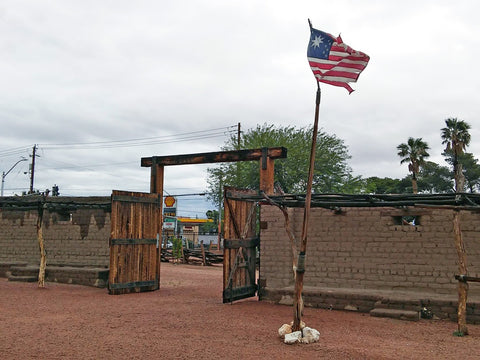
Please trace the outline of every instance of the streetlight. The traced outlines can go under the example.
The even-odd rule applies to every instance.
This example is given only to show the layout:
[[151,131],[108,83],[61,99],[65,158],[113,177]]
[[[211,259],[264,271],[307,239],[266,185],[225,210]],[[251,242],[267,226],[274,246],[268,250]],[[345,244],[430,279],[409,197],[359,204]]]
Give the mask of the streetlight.
[[27,159],[26,158],[22,158],[13,165],[7,172],[3,172],[2,175],[1,191],[1,195],[3,198],[4,192],[4,187],[5,177],[14,169],[17,164],[23,161],[27,161]]

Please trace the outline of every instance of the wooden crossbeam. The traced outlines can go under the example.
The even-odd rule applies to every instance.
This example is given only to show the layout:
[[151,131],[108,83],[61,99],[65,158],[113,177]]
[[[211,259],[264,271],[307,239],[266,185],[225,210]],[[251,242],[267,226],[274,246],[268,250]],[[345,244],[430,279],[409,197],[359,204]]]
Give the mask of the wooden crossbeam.
[[287,158],[287,149],[283,147],[274,147],[272,148],[265,148],[241,150],[227,151],[214,152],[190,154],[166,156],[157,156],[141,158],[141,167],[150,167],[154,164],[162,166],[182,165],[193,164],[229,162],[249,161],[258,160],[266,157],[272,159]]
[[466,282],[480,282],[480,277],[476,277],[465,275],[455,275],[455,279],[459,281]]

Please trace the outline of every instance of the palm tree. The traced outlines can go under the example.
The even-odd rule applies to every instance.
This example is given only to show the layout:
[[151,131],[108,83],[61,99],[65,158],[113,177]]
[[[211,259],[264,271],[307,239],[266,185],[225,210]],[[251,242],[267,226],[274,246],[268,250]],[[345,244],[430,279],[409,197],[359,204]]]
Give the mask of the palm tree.
[[456,118],[449,118],[445,120],[446,127],[441,129],[442,144],[446,144],[445,154],[453,156],[453,163],[455,183],[455,192],[464,192],[465,178],[462,171],[462,165],[459,161],[459,156],[461,156],[468,145],[469,145],[471,137],[468,131],[470,129],[470,125],[464,121]]
[[397,146],[398,154],[401,158],[400,164],[407,162],[409,163],[409,170],[412,174],[412,184],[413,192],[415,195],[418,191],[417,180],[417,176],[419,172],[421,166],[429,155],[427,151],[429,148],[428,144],[420,138],[415,139],[410,137],[407,142],[408,143],[403,143]]

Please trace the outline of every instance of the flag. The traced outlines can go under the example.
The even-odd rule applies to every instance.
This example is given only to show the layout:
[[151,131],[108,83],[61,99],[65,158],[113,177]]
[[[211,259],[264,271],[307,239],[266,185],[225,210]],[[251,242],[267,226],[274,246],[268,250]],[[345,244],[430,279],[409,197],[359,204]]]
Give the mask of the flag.
[[370,60],[369,56],[362,52],[354,50],[343,42],[340,36],[336,38],[329,34],[311,27],[311,34],[308,46],[307,55],[310,66],[317,81],[336,86],[344,87],[350,93],[354,91],[348,83],[356,82],[360,74],[365,68]]

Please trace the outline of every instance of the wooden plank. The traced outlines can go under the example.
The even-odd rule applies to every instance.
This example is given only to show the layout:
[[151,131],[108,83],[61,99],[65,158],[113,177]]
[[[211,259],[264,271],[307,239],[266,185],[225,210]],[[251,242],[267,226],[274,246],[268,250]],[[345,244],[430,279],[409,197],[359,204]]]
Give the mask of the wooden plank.
[[130,203],[137,204],[139,203],[156,204],[160,201],[158,197],[137,197],[129,195],[112,195],[112,200],[114,201]]
[[237,300],[248,298],[254,296],[254,295],[257,290],[257,286],[255,285],[247,285],[245,286],[239,287],[232,289],[225,289],[223,292],[223,303],[231,302],[228,300],[233,298]]
[[235,249],[240,247],[249,248],[255,247],[259,245],[260,241],[261,240],[257,237],[253,237],[255,238],[235,239],[224,239],[224,247],[230,249]]
[[124,289],[132,289],[146,287],[151,287],[155,285],[153,280],[149,281],[135,281],[123,283],[119,283],[113,284],[112,283],[111,288],[115,290]]
[[126,273],[125,266],[127,259],[127,255],[125,252],[125,246],[119,246],[119,251],[118,268],[117,277],[115,283],[123,283],[127,282],[127,280],[125,274]]
[[147,244],[148,245],[155,244],[156,246],[157,240],[156,238],[139,238],[141,239],[135,238],[122,238],[120,239],[111,239],[111,245],[115,246],[116,245],[143,245]]
[[[142,244],[140,245],[134,246],[135,257],[133,273],[132,275],[133,279],[139,279],[136,281],[146,281],[145,277],[142,277],[141,270],[140,272],[140,267],[142,264],[142,254],[144,250],[143,248],[147,246],[147,245]],[[140,291],[140,287],[135,287],[135,291]]]
[[[202,153],[164,156],[147,157],[141,158],[141,167],[151,167],[153,164],[165,166],[195,164],[226,162],[233,162],[259,160],[262,156],[262,148],[257,149],[238,150],[230,151],[226,151]],[[287,148],[282,147],[267,148],[267,156],[272,159],[285,158],[287,157]]]
[[480,277],[476,277],[464,275],[455,275],[455,279],[459,281],[466,282],[480,282]]

